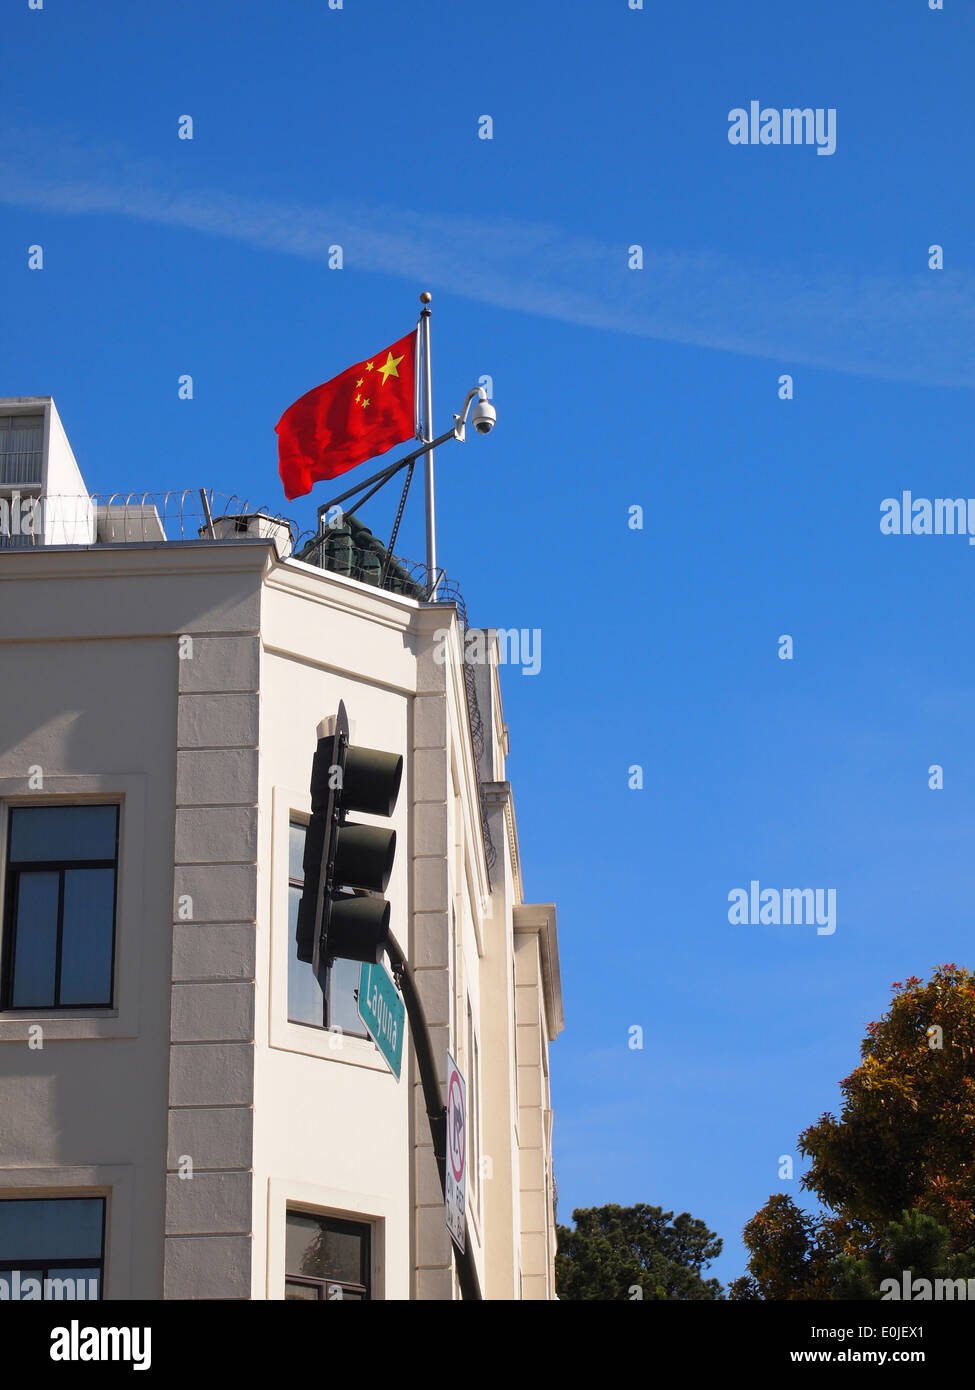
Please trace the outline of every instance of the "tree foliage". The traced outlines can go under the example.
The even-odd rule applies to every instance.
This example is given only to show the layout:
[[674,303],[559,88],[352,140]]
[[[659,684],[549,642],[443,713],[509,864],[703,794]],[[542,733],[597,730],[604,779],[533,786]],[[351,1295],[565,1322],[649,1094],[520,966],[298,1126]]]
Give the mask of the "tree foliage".
[[844,1100],[839,1119],[828,1112],[800,1135],[799,1152],[812,1160],[801,1185],[819,1198],[825,1210],[817,1217],[806,1214],[786,1194],[775,1194],[745,1227],[749,1274],[731,1284],[728,1297],[782,1299],[875,1297],[880,1279],[912,1265],[897,1264],[911,1254],[926,1278],[963,1276],[975,1243],[975,974],[949,963],[936,969],[927,985],[916,975],[895,984],[890,1010],[877,1022],[868,1024],[859,1066],[841,1084]]
[[747,1224],[744,1230],[744,1241],[750,1253],[749,1274],[729,1285],[729,1298],[738,1300],[747,1299],[787,1300],[829,1298],[835,1282],[834,1262],[842,1250],[841,1236],[830,1219],[812,1217],[800,1209],[788,1195],[780,1193],[771,1195],[765,1205]]
[[713,1300],[722,1298],[721,1284],[714,1278],[703,1279],[702,1272],[721,1252],[722,1241],[701,1222],[685,1212],[677,1216],[645,1203],[626,1208],[613,1204],[573,1211],[574,1230],[559,1225],[556,1276],[558,1297],[563,1300]]
[[799,1151],[813,1160],[801,1183],[851,1226],[873,1234],[908,1210],[924,1211],[948,1230],[951,1251],[964,1250],[975,1242],[975,975],[951,963],[937,968],[926,985],[916,976],[893,986],[896,992],[889,1011],[879,1022],[869,1024],[861,1048],[862,1064],[840,1084],[845,1099],[839,1120],[827,1113],[800,1136]]
[[776,1193],[745,1227],[745,1240],[750,1252],[749,1273],[729,1284],[729,1299],[803,1300],[807,1299],[878,1300],[883,1296],[883,1281],[893,1279],[900,1290],[904,1272],[925,1280],[975,1278],[975,1249],[951,1253],[949,1231],[934,1218],[918,1210],[905,1210],[900,1220],[890,1221],[859,1253],[851,1253],[849,1248],[868,1234],[859,1230],[851,1235],[836,1218],[814,1218],[801,1211],[788,1196]]
[[837,1262],[834,1298],[854,1300],[881,1300],[883,1281],[892,1279],[901,1287],[904,1273],[933,1282],[939,1279],[975,1279],[975,1248],[962,1252],[949,1252],[950,1238],[948,1230],[932,1217],[919,1210],[904,1211],[902,1221],[890,1221],[877,1245],[862,1256],[841,1255]]

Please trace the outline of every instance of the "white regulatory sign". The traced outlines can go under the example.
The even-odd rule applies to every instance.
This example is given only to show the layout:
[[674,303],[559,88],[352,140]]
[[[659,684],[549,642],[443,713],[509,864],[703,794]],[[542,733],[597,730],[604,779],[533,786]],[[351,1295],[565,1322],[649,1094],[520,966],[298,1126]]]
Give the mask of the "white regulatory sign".
[[466,1174],[466,1084],[454,1060],[448,1052],[447,1059],[446,1086],[447,1090],[446,1113],[447,1134],[446,1139],[445,1223],[456,1246],[462,1253],[465,1248]]

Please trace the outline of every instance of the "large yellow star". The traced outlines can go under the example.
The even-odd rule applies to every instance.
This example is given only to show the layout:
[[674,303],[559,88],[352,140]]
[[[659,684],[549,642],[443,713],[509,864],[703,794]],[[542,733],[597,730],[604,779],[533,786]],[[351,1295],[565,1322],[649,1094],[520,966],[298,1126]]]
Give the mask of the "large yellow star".
[[400,377],[397,368],[399,362],[403,360],[403,355],[394,358],[391,351],[388,354],[386,362],[381,365],[380,369],[383,379],[383,385],[390,376]]

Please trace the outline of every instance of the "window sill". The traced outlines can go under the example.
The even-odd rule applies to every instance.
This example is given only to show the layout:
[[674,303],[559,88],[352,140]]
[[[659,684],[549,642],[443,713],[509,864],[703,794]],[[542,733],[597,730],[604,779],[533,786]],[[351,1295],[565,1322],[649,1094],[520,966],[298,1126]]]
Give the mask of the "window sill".
[[272,1025],[269,1045],[272,1049],[286,1051],[366,1068],[392,1075],[378,1048],[371,1040],[291,1022],[283,1023],[274,1021]]
[[108,1039],[131,1038],[138,1035],[132,1020],[120,1018],[118,1010],[93,1010],[75,1014],[65,1010],[0,1011],[0,1043],[6,1042],[31,1043],[38,1035],[30,1030],[40,1027],[42,1041],[80,1041],[103,1038]]

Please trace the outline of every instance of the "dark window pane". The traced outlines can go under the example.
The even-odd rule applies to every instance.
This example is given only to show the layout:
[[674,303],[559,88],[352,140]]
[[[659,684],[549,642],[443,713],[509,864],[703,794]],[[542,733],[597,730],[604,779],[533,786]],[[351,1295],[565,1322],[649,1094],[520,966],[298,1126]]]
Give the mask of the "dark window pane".
[[100,1259],[102,1252],[102,1218],[104,1202],[102,1198],[0,1200],[0,1261],[54,1261],[76,1259]]
[[286,1281],[286,1289],[285,1296],[286,1300],[303,1301],[320,1301],[320,1292],[317,1286]]
[[361,1036],[367,1036],[366,1030],[358,1014],[356,998],[353,992],[358,990],[361,966],[358,961],[336,960],[331,967],[328,986],[329,990],[329,1027],[341,1027],[344,1032]]
[[315,976],[311,965],[298,959],[295,935],[301,890],[292,886],[289,890],[289,906],[288,1019],[292,1021],[314,1025],[320,1028],[323,1026],[324,1000],[321,986]]
[[344,1222],[329,1221],[290,1211],[287,1216],[286,1273],[318,1278],[340,1280],[350,1283],[360,1283],[362,1279],[364,1231]]
[[112,995],[112,952],[113,942],[115,869],[65,870],[60,998],[60,1004],[110,1003]]
[[10,856],[12,861],[92,859],[114,859],[116,852],[117,807],[113,805],[97,806],[55,806],[31,808],[14,808],[11,812]]
[[304,876],[303,859],[306,827],[292,822],[289,827],[289,878],[302,881]]
[[286,1273],[302,1274],[306,1272],[303,1266],[308,1247],[314,1247],[321,1230],[321,1222],[316,1218],[288,1211],[286,1227]]
[[14,939],[14,967],[11,1000],[12,1007],[48,1007],[55,1003],[55,983],[59,874],[51,872],[23,872],[18,876],[16,921]]
[[32,430],[41,431],[43,427],[43,415],[18,415],[14,416],[6,415],[0,418],[0,428],[11,431],[18,430]]

